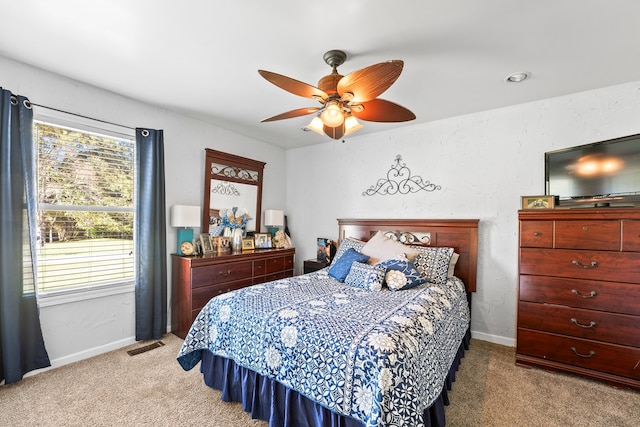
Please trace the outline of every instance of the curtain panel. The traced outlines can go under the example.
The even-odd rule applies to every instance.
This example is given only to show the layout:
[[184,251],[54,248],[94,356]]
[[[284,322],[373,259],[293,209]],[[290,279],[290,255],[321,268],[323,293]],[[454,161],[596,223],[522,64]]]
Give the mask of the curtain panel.
[[0,381],[10,384],[21,380],[26,372],[50,366],[50,361],[44,345],[37,302],[37,284],[34,260],[36,248],[36,211],[37,207],[35,150],[33,136],[33,111],[27,98],[15,95],[0,87]]
[[136,199],[136,240],[137,244],[136,261],[135,305],[136,311],[136,340],[158,339],[166,333],[167,325],[167,288],[166,227],[164,149],[163,130],[136,129],[137,194]]

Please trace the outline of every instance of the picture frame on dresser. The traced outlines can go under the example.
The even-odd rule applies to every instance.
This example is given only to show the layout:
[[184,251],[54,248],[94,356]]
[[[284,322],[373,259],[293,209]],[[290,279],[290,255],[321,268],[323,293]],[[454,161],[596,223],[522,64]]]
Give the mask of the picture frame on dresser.
[[242,239],[242,249],[243,251],[256,249],[255,248],[254,237],[247,237]]
[[268,233],[255,233],[254,238],[255,245],[255,249],[264,249],[271,248],[272,246],[272,242],[271,235]]
[[200,239],[202,254],[204,255],[208,254],[212,254],[214,252],[212,244],[210,235],[207,233],[202,233],[201,232],[199,240]]
[[551,195],[539,195],[535,196],[521,196],[521,203],[522,209],[551,209],[555,208],[557,196]]
[[231,253],[232,251],[230,238],[227,236],[218,236],[214,237],[214,239],[215,243],[212,244],[216,249],[216,253],[219,255],[224,254]]

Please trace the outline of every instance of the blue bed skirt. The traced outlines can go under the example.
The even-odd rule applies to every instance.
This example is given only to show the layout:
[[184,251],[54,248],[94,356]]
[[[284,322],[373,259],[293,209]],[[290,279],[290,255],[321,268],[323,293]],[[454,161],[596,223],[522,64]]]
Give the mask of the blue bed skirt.
[[[304,426],[315,427],[363,427],[362,423],[354,419],[337,414],[277,382],[236,364],[232,360],[214,355],[207,351],[202,351],[201,371],[206,385],[222,392],[221,400],[228,402],[240,402],[244,410],[250,414],[252,418],[268,421],[270,427],[300,427]],[[451,389],[458,368],[466,350],[468,350],[471,336],[468,329],[451,366],[441,393],[432,405],[424,411],[424,427],[445,427],[445,407],[449,403],[447,391]]]

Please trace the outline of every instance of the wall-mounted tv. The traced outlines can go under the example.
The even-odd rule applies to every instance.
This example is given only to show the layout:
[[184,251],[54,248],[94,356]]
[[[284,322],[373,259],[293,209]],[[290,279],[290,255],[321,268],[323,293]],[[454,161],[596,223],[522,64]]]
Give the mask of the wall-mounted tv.
[[546,194],[559,196],[559,206],[597,206],[640,205],[640,134],[573,147],[545,153],[545,168]]

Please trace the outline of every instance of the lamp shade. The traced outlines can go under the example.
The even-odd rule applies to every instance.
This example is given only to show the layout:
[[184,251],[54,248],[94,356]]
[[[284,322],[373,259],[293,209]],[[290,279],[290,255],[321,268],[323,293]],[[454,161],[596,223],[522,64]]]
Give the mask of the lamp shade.
[[195,227],[200,226],[201,210],[199,206],[175,205],[170,207],[170,225],[173,227]]
[[265,210],[265,226],[273,226],[278,227],[284,225],[284,214],[282,210]]
[[320,116],[323,123],[327,126],[331,127],[335,127],[339,126],[343,124],[345,119],[343,110],[340,104],[337,101],[333,100],[328,102],[327,103],[323,111]]

